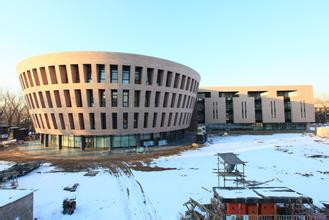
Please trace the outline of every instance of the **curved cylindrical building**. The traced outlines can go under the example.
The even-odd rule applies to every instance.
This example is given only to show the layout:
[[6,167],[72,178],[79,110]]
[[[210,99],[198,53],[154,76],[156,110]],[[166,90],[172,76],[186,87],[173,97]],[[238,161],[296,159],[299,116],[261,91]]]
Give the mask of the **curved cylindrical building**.
[[92,147],[109,148],[142,146],[164,144],[180,137],[185,129],[189,126],[197,94],[200,77],[196,71],[186,66],[170,61],[153,57],[132,54],[105,52],[64,52],[42,55],[26,59],[17,65],[17,70],[22,88],[30,110],[30,114],[36,131],[41,134],[41,138],[45,146],[74,147]]

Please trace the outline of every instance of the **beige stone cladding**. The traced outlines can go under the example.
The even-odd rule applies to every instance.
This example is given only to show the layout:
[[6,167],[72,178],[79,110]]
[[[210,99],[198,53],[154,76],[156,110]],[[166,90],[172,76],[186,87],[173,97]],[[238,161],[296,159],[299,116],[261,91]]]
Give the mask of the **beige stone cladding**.
[[61,135],[118,135],[163,132],[184,129],[189,127],[199,85],[200,77],[196,71],[184,65],[158,58],[134,54],[107,52],[63,52],[49,54],[28,58],[17,65],[17,70],[23,91],[30,108],[30,112],[35,128],[38,133]]
[[[227,100],[232,100],[233,104],[233,123],[245,124],[258,122],[267,123],[283,123],[287,122],[298,123],[303,123],[314,122],[315,118],[314,114],[313,93],[313,87],[309,85],[287,85],[283,86],[261,86],[229,87],[204,87],[199,89],[199,93],[210,93],[210,97],[205,98],[205,124],[227,123]],[[221,106],[217,106],[221,111],[219,119],[214,121],[212,103],[217,100],[220,100]],[[228,98],[219,97],[221,93],[233,94],[232,97]],[[255,117],[257,111],[261,112],[261,121]],[[285,118],[290,115],[291,115],[291,118]],[[258,105],[256,100],[260,100]]]

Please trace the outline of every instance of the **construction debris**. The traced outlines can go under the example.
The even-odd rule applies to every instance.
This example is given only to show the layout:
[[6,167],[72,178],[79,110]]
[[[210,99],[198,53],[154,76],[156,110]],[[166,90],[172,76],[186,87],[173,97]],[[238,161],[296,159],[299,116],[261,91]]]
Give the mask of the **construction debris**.
[[75,184],[71,186],[67,186],[63,189],[66,191],[75,192],[77,188],[79,185],[80,184],[76,183]]
[[86,176],[96,176],[99,172],[100,171],[96,171],[90,170],[85,174],[83,175]]
[[23,176],[36,169],[40,167],[41,162],[37,161],[38,162],[33,162],[19,163],[7,169],[0,172],[0,183],[3,183],[9,180],[11,180],[21,176]]
[[73,199],[64,199],[63,203],[62,207],[63,205],[63,214],[67,214],[71,215],[73,214],[75,209],[76,209],[76,200],[75,198]]

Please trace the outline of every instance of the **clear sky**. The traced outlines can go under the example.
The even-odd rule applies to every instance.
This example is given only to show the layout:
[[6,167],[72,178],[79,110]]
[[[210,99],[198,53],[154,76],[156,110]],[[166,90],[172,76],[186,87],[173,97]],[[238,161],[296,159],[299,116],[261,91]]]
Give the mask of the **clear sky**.
[[313,84],[316,95],[329,92],[329,0],[212,0],[119,0],[115,1],[103,0],[0,0],[0,86],[19,91],[19,82],[16,73],[16,63],[29,56],[58,51],[84,50],[128,52],[155,56],[175,61],[190,66],[200,73],[202,78],[201,86],[224,85],[222,86],[251,85],[299,84]]

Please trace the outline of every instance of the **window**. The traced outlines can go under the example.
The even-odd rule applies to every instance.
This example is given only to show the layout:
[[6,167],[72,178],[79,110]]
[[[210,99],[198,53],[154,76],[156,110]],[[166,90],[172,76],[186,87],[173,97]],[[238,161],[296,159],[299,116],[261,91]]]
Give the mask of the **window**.
[[138,117],[139,113],[135,112],[134,115],[134,128],[138,128]]
[[44,116],[46,123],[48,129],[51,129],[49,121],[48,116],[45,112],[44,115]]
[[150,107],[150,101],[151,95],[151,91],[146,91],[145,96],[145,107]]
[[56,107],[58,108],[62,107],[61,101],[60,97],[59,90],[54,90],[55,99],[56,103]]
[[60,76],[62,84],[68,83],[68,79],[66,65],[59,65]]
[[140,107],[140,95],[141,91],[139,90],[135,90],[134,93],[134,107]]
[[165,112],[163,112],[161,118],[161,120],[160,127],[164,127],[165,117]]
[[46,91],[46,97],[48,105],[49,108],[53,108],[53,105],[50,93],[49,91]]
[[117,113],[112,113],[112,129],[117,129]]
[[153,125],[152,125],[154,129],[156,127],[157,121],[157,112],[155,112],[153,116]]
[[40,84],[39,77],[38,76],[37,69],[32,69],[33,76],[35,81],[36,86],[39,86]]
[[176,97],[176,93],[173,93],[172,95],[171,104],[171,108],[174,108]]
[[161,94],[158,90],[155,95],[155,107],[159,107],[160,99],[160,94]]
[[163,106],[165,109],[168,105],[169,93],[167,92],[165,92],[164,97]]
[[188,76],[186,85],[185,90],[189,90],[188,89],[190,85],[190,82],[191,78],[189,77]]
[[36,93],[33,93],[34,100],[36,104],[37,110],[39,107],[39,103],[37,99]]
[[180,89],[183,89],[185,85],[186,77],[187,76],[183,75],[182,76],[181,82]]
[[90,128],[91,130],[95,130],[95,114],[93,113],[89,113]]
[[186,97],[188,96],[184,95],[183,100],[183,102],[181,106],[183,109],[186,103]]
[[73,114],[72,113],[68,113],[70,128],[70,129],[74,130],[75,128],[73,117]]
[[82,103],[81,90],[80,89],[76,89],[74,90],[75,92],[76,106],[78,107],[82,107]]
[[168,122],[167,126],[170,127],[171,126],[172,114],[174,113],[170,112],[169,115]]
[[166,87],[171,87],[172,81],[172,77],[173,73],[169,71],[167,72]]
[[99,99],[99,103],[100,107],[106,107],[106,103],[105,90],[103,89],[99,89],[101,90],[98,90]]
[[40,70],[41,76],[43,83],[43,85],[48,85],[48,81],[45,69],[45,67],[41,67]]
[[83,113],[78,113],[79,123],[80,129],[83,130],[85,129],[85,127]]
[[148,85],[152,85],[153,78],[153,74],[154,70],[153,68],[147,68],[147,75],[146,84]]
[[100,83],[104,83],[106,80],[106,76],[105,65],[103,64],[98,64],[96,65],[97,73],[97,82]]
[[122,105],[124,107],[129,107],[129,90],[123,90],[123,94]]
[[118,105],[118,94],[117,90],[111,90],[111,106],[113,107],[117,107]]
[[67,107],[72,107],[71,103],[70,92],[69,90],[64,90],[64,95],[66,106]]
[[182,94],[179,94],[178,98],[177,107],[178,108],[180,108],[181,104]]
[[128,114],[129,113],[125,112],[123,114],[123,129],[128,129]]
[[106,129],[106,113],[102,113],[100,114],[101,118],[101,129]]
[[142,127],[147,128],[148,126],[147,127],[148,124],[148,114],[146,111],[144,114],[144,126]]
[[135,78],[134,83],[137,84],[141,84],[142,74],[142,67],[140,67],[136,66],[135,69]]
[[92,89],[88,89],[86,90],[87,94],[87,106],[89,107],[93,107],[94,104],[93,91]]
[[80,83],[80,77],[78,64],[75,64],[71,65],[71,67],[72,79],[73,83]]
[[174,88],[178,88],[179,81],[180,75],[181,74],[177,73],[175,75]]
[[55,66],[50,66],[49,67],[48,66],[49,72],[51,84],[57,84],[57,80]]
[[33,81],[31,75],[31,73],[28,69],[27,74],[29,81],[30,86],[33,87],[34,86]]
[[163,84],[163,82],[164,70],[160,70],[159,68],[157,75],[157,84],[158,86],[162,86]]
[[55,118],[55,114],[53,113],[51,113],[51,117],[54,129],[58,129],[57,123]]
[[39,99],[41,103],[42,108],[46,108],[43,96],[42,92],[38,92],[39,96]]
[[85,79],[85,83],[92,83],[92,71],[91,64],[83,64],[84,74]]
[[176,112],[174,120],[174,122],[173,126],[176,126],[177,125],[178,113],[179,112]]
[[129,84],[130,82],[130,66],[124,65],[123,66],[123,70],[122,75],[123,73],[122,78],[122,83],[125,84]]
[[110,75],[111,79],[110,82],[113,83],[118,83],[118,66],[116,65],[110,65]]
[[59,113],[59,116],[61,125],[61,129],[65,130],[65,125],[64,120],[63,113]]

